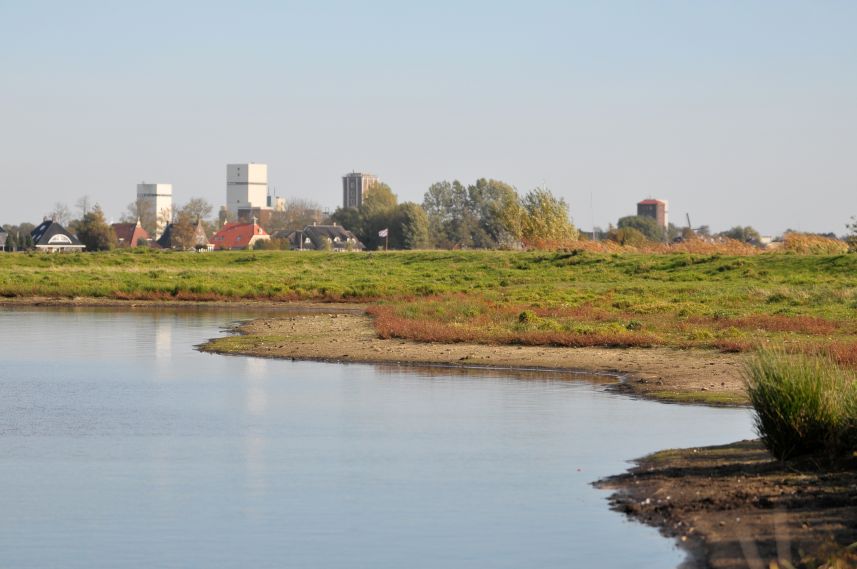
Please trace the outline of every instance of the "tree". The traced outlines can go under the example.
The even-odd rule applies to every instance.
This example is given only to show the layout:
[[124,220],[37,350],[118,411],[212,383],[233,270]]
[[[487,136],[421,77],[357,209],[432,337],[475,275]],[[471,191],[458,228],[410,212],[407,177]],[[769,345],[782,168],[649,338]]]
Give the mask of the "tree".
[[851,223],[845,225],[849,232],[845,239],[849,246],[849,250],[852,252],[857,252],[857,216],[852,216]]
[[33,245],[32,232],[35,227],[32,223],[25,222],[16,226],[12,225],[6,226],[6,230],[8,234],[5,250],[10,252],[17,251],[23,251],[32,249]]
[[397,206],[397,198],[388,185],[381,183],[375,183],[368,188],[364,195],[363,202],[358,209],[358,230],[351,229],[369,250],[381,248],[385,244],[385,239],[378,236],[378,232],[384,229],[389,229],[393,224]]
[[607,239],[615,242],[621,245],[638,247],[644,245],[648,240],[646,236],[634,227],[612,228],[607,234]]
[[195,234],[197,218],[193,216],[192,210],[181,208],[177,213],[171,229],[171,235],[170,235],[172,247],[179,250],[185,251],[193,249],[195,244]]
[[224,225],[228,222],[234,222],[237,217],[224,206],[221,207],[218,213],[218,227],[222,227]]
[[284,211],[276,211],[271,214],[270,220],[265,228],[268,232],[272,234],[279,231],[288,231],[299,230],[314,223],[322,223],[327,221],[320,205],[314,201],[302,199],[289,199],[286,202]]
[[152,236],[156,234],[158,218],[157,213],[151,203],[144,199],[138,199],[127,206],[126,213],[121,216],[121,221],[127,223],[135,223],[139,220],[144,230]]
[[63,226],[67,226],[71,220],[71,213],[67,205],[61,202],[56,202],[53,207],[52,211],[48,213],[45,217],[54,221]]
[[202,198],[192,198],[181,208],[180,212],[186,213],[195,222],[200,220],[204,222],[208,220],[213,210],[213,206],[206,200]]
[[114,230],[107,224],[102,210],[97,203],[81,219],[77,224],[76,230],[78,239],[84,244],[87,250],[92,251],[103,251],[113,249],[116,245],[117,239]]
[[75,205],[80,211],[81,217],[89,213],[91,202],[90,198],[87,194],[78,199]]
[[462,207],[458,202],[464,193],[461,185],[457,180],[451,183],[446,180],[432,184],[424,195],[423,208],[427,215],[429,222],[429,232],[434,246],[441,248],[451,248],[457,244],[458,235],[455,227],[461,214]]
[[516,190],[511,185],[496,180],[482,178],[466,187],[457,180],[452,182],[445,181],[432,184],[424,196],[423,207],[428,217],[430,237],[434,245],[441,248],[466,247],[489,248],[516,246],[520,242],[522,211]]
[[[360,215],[357,209],[353,208],[337,208],[331,216],[331,220],[346,229],[351,231],[360,237],[361,234],[360,227]],[[295,229],[301,229],[305,226],[295,227]]]
[[556,198],[548,189],[540,188],[527,193],[521,201],[524,212],[522,223],[522,239],[527,246],[538,248],[555,244],[578,240],[578,232],[569,219],[568,206],[562,198]]
[[405,249],[424,249],[430,247],[428,218],[422,207],[418,203],[406,202],[398,206],[391,228],[393,247]]
[[520,204],[517,192],[511,185],[496,180],[483,178],[476,181],[474,185],[468,186],[468,212],[475,220],[478,227],[472,234],[473,246],[483,248],[496,248],[500,246],[510,247],[520,241],[522,229],[523,210]]
[[743,227],[741,226],[735,226],[728,230],[718,234],[719,236],[735,240],[752,245],[757,246],[761,246],[761,236],[755,229],[750,226]]
[[665,229],[653,218],[645,216],[627,216],[619,219],[617,223],[618,229],[631,228],[635,229],[645,236],[649,241],[661,242],[665,240],[666,236]]

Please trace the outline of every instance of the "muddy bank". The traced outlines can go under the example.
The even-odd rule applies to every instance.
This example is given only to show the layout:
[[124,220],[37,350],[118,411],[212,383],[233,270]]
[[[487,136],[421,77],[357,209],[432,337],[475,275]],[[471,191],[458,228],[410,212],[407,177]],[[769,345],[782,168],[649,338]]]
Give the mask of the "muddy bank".
[[784,463],[772,459],[758,441],[745,441],[726,446],[664,451],[643,458],[628,473],[599,482],[598,487],[617,490],[611,498],[611,507],[678,539],[699,561],[698,566],[719,569],[786,567],[820,567],[834,555],[839,555],[837,567],[857,567],[857,552],[850,553],[842,550],[857,540],[857,461],[830,466],[808,460]]
[[255,320],[236,329],[237,335],[214,339],[199,348],[214,353],[327,361],[492,367],[497,368],[551,369],[591,372],[623,376],[625,380],[614,388],[655,399],[716,404],[745,404],[741,375],[742,357],[738,355],[705,350],[576,348],[466,344],[426,344],[402,340],[377,338],[368,315],[352,312],[342,314],[286,314]]

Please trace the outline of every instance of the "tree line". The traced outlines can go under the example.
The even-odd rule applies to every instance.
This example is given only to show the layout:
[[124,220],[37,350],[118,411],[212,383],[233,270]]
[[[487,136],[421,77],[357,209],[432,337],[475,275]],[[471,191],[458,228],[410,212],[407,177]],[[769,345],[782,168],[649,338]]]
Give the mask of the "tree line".
[[[458,181],[442,181],[431,185],[425,195],[421,204],[410,202],[398,203],[398,199],[388,185],[379,182],[368,188],[358,208],[339,208],[332,214],[332,220],[353,232],[368,249],[382,248],[387,242],[394,249],[457,248],[511,249],[541,247],[578,240],[579,234],[569,216],[568,206],[564,200],[555,196],[547,189],[539,188],[522,195],[511,185],[493,179],[480,179],[467,186]],[[388,229],[388,238],[380,237],[379,231]]]
[[[322,207],[311,200],[293,199],[288,201],[284,211],[274,211],[260,223],[272,235],[301,229],[312,224],[336,223],[353,232],[369,251],[387,246],[393,249],[493,249],[556,248],[580,239],[608,240],[623,245],[640,246],[653,242],[671,242],[702,237],[728,238],[754,246],[762,246],[761,234],[750,226],[737,226],[713,235],[707,226],[695,228],[659,225],[653,218],[633,215],[620,218],[616,225],[604,230],[594,227],[591,234],[580,234],[571,220],[567,203],[546,188],[537,188],[522,195],[512,186],[502,181],[482,178],[467,186],[458,180],[433,183],[425,193],[422,203],[408,202],[399,203],[397,196],[387,184],[377,182],[365,192],[362,205],[357,208],[339,208],[331,215],[324,213]],[[215,219],[210,219],[214,208],[203,198],[193,198],[173,212],[154,212],[144,200],[130,203],[119,221],[136,224],[137,219],[148,233],[154,237],[158,225],[172,224],[172,240],[177,249],[193,248],[198,222],[202,222],[206,235],[210,237],[225,221],[232,221],[223,207]],[[73,217],[67,205],[58,202],[45,216],[67,227],[90,250],[108,250],[117,246],[117,239],[100,206],[85,195],[75,203],[79,217]],[[27,250],[33,247],[31,233],[35,226],[29,223],[5,226],[7,233],[6,250]],[[845,240],[853,250],[857,250],[857,217],[852,217]],[[267,245],[286,248],[290,245],[284,238]],[[378,236],[382,229],[388,229],[388,238]]]

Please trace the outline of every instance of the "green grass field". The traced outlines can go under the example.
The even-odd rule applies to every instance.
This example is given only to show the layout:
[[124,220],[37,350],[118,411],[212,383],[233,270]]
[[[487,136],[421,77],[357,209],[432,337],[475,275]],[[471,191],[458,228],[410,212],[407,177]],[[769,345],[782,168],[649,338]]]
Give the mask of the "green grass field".
[[220,252],[207,254],[128,250],[105,253],[61,255],[31,254],[0,254],[0,295],[7,297],[84,297],[141,300],[296,300],[370,302],[380,335],[428,341],[464,341],[582,346],[645,346],[704,347],[740,351],[771,343],[806,353],[826,353],[848,366],[857,364],[857,255],[814,256],[777,253],[748,256],[565,252],[458,252],[440,251],[349,254],[306,252]]

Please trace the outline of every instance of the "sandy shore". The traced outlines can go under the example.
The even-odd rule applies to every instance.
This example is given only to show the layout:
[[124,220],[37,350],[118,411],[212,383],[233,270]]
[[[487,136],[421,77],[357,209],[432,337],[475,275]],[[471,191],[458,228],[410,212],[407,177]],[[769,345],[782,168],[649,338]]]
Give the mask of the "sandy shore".
[[624,379],[616,388],[647,397],[677,401],[719,404],[740,404],[744,402],[741,374],[742,356],[706,350],[571,348],[466,344],[429,344],[377,337],[368,316],[353,310],[349,313],[319,314],[285,314],[254,320],[235,329],[238,335],[215,339],[201,346],[202,351],[265,357],[351,362],[531,369],[569,370],[620,376]]
[[133,301],[104,298],[72,298],[29,297],[0,299],[0,307],[106,308],[144,310],[170,309],[215,310],[233,310],[240,308],[266,315],[236,329],[239,335],[215,339],[200,347],[205,351],[228,354],[326,361],[503,368],[565,370],[609,375],[623,379],[614,388],[649,398],[670,401],[733,405],[746,404],[741,376],[743,356],[710,350],[574,348],[464,344],[428,344],[399,340],[380,339],[375,335],[370,318],[365,313],[366,305],[338,303],[293,303],[254,301],[196,302],[183,300]]

